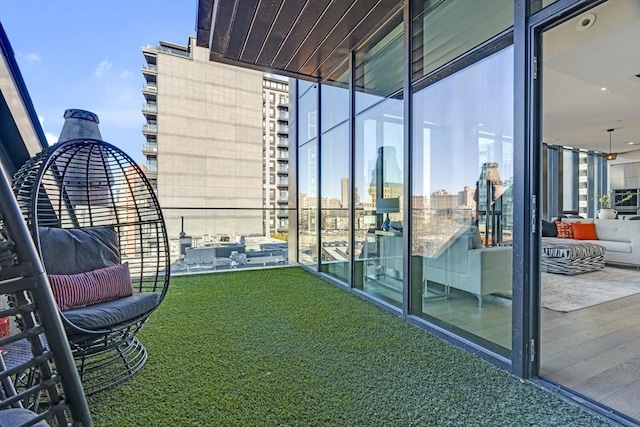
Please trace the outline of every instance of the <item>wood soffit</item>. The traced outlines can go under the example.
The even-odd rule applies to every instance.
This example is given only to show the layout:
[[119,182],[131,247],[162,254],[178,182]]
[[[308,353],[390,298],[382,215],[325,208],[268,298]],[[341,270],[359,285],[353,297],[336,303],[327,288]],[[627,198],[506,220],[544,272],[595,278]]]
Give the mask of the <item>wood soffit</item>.
[[351,51],[358,46],[402,8],[402,1],[398,0],[198,0],[196,45],[208,48],[210,52],[210,60],[315,81],[329,79],[347,59]]

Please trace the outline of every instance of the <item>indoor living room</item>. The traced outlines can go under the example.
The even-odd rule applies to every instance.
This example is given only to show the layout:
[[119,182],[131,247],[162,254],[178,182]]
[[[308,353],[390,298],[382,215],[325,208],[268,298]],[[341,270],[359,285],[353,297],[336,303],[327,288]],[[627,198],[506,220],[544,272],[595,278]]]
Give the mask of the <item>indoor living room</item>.
[[637,46],[640,35],[640,3],[630,0],[610,0],[580,14],[544,32],[542,39],[542,123],[541,200],[542,236],[540,244],[541,290],[541,333],[540,376],[637,420],[640,416],[640,282],[640,122],[640,55]]

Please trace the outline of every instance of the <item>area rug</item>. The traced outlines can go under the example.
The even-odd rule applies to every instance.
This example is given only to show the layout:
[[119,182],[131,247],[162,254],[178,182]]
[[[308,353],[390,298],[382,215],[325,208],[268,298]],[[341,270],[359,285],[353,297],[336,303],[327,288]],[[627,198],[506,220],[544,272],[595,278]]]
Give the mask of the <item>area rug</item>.
[[606,267],[602,270],[571,276],[548,273],[542,273],[542,307],[561,312],[569,312],[615,300],[624,297],[640,293],[640,269],[629,269]]

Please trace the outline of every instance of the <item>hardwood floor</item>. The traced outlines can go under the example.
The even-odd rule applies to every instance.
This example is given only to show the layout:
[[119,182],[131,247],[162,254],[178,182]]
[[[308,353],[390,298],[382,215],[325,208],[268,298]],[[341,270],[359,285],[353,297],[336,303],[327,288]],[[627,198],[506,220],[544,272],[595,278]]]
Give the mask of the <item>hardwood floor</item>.
[[557,312],[545,309],[541,310],[541,365],[540,376],[554,381],[640,421],[640,294],[627,297],[568,313]]

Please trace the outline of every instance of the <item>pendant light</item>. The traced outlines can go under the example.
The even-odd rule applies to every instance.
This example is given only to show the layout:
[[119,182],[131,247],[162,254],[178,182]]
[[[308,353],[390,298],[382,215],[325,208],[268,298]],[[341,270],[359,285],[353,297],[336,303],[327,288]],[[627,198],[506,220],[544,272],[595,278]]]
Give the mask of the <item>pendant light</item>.
[[607,132],[609,132],[609,153],[605,155],[605,159],[608,161],[615,160],[617,157],[617,153],[613,153],[612,150],[612,133],[615,129],[608,129]]

